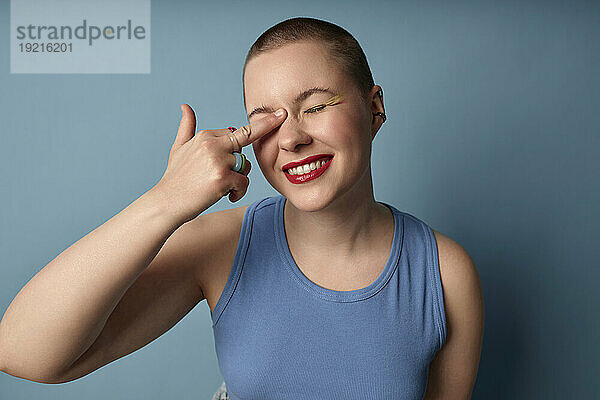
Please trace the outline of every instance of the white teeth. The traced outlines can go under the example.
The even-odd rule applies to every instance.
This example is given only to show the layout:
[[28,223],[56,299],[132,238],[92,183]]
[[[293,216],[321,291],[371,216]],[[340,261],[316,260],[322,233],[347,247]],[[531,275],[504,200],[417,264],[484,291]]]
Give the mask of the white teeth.
[[292,175],[297,175],[309,173],[312,169],[313,170],[317,169],[321,167],[327,162],[329,158],[325,158],[311,163],[296,167],[289,169],[287,172]]

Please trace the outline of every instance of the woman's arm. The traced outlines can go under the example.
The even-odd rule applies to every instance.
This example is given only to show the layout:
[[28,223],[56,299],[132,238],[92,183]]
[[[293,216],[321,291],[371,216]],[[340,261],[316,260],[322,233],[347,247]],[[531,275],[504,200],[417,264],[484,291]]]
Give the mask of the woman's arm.
[[434,231],[438,247],[440,271],[442,281],[447,327],[447,337],[443,347],[436,355],[430,365],[428,384],[424,400],[470,400],[477,374],[483,338],[485,311],[481,285],[477,271],[472,259],[460,244],[438,232]]
[[12,375],[39,382],[48,382],[72,365],[96,340],[109,317],[127,290],[149,265],[169,237],[179,226],[178,220],[167,213],[165,208],[153,198],[151,189],[119,213],[66,249],[34,276],[21,290],[9,306],[0,323],[0,351],[2,371]]
[[[283,122],[285,114],[270,114],[232,132],[226,129],[196,132],[195,114],[190,106],[183,104],[182,117],[175,141],[171,147],[166,172],[156,185],[118,214],[65,250],[30,280],[11,303],[0,323],[0,366],[9,374],[44,383],[58,383],[80,377],[148,343],[171,327],[204,298],[198,271],[211,263],[209,249],[221,249],[224,242],[214,242],[214,225],[206,223],[207,217],[196,218],[227,194],[233,203],[245,195],[249,182],[250,162],[246,163],[243,171],[234,170],[237,158],[231,153],[233,148],[239,150],[270,132]],[[225,227],[226,233],[239,228],[230,223]],[[219,219],[207,219],[218,226]]]

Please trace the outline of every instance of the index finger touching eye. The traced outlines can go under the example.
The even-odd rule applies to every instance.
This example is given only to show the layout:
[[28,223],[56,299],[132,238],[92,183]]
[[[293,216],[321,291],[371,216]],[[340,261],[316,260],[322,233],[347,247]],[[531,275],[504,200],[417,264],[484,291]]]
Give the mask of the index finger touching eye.
[[[286,110],[282,108],[272,113],[268,114],[262,118],[251,121],[250,124],[242,126],[232,133],[235,137],[241,147],[247,146],[256,140],[270,132],[282,123],[287,115]],[[278,111],[280,115],[277,115]]]

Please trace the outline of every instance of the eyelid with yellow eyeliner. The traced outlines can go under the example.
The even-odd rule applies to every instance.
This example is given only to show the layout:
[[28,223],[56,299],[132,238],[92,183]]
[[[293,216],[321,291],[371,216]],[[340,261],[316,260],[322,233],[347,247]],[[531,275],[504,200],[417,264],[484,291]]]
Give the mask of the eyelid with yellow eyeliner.
[[314,106],[305,111],[305,112],[310,113],[313,111],[319,111],[315,109],[321,109],[325,107],[342,103],[343,95],[339,94],[333,97],[329,100],[324,103]]

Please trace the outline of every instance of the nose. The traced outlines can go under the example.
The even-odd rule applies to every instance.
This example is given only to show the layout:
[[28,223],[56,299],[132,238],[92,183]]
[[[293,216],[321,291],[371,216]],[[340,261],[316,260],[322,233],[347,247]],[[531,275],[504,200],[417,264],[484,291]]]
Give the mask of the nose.
[[301,125],[292,118],[288,118],[279,126],[278,133],[278,144],[280,148],[292,152],[296,152],[301,144],[310,144],[312,141],[312,137],[303,129]]

